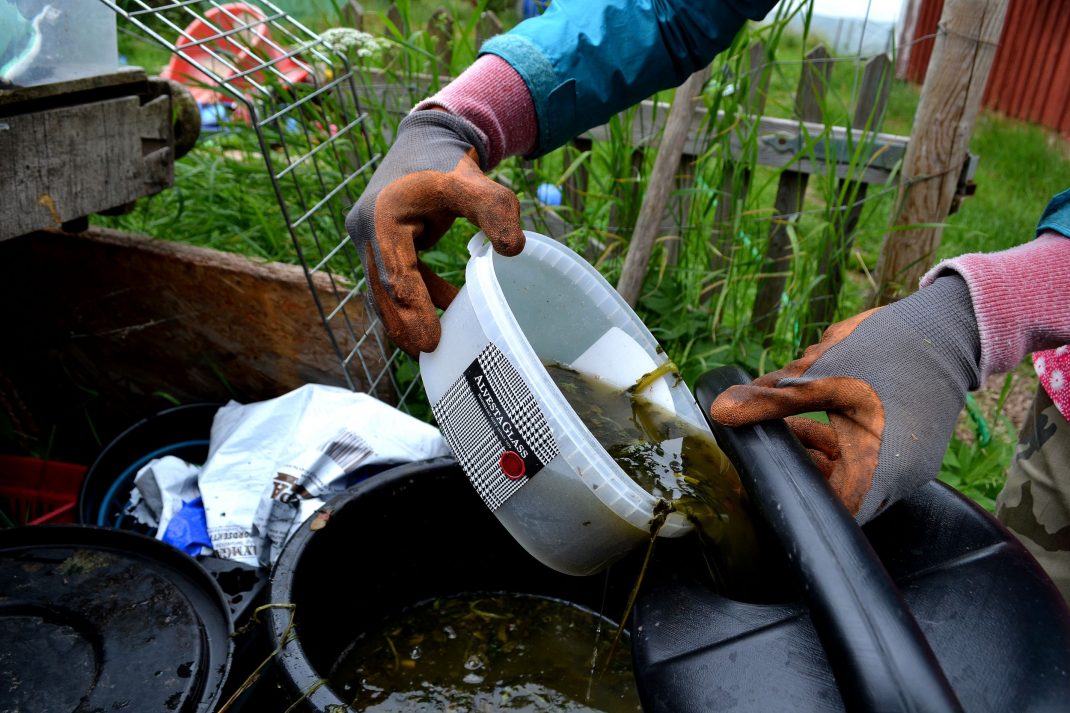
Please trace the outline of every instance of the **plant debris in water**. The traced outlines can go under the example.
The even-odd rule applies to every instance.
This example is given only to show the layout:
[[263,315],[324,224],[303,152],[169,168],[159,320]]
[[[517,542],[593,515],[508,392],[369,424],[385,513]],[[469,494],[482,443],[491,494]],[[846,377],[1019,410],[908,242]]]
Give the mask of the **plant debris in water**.
[[429,711],[492,713],[500,712],[633,713],[641,710],[626,646],[592,674],[592,656],[600,662],[606,655],[610,644],[596,635],[605,620],[590,611],[560,600],[528,595],[492,594],[438,599],[423,603],[387,622],[380,632],[359,637],[341,656],[330,677],[331,685],[355,710],[373,713]]
[[758,544],[748,499],[735,469],[708,431],[700,429],[649,400],[645,392],[654,381],[673,371],[672,362],[665,362],[662,367],[644,376],[634,386],[623,390],[559,364],[546,364],[549,374],[579,417],[622,470],[649,493],[670,502],[672,510],[682,513],[693,522],[723,571],[717,577],[722,587],[749,582],[758,559]]

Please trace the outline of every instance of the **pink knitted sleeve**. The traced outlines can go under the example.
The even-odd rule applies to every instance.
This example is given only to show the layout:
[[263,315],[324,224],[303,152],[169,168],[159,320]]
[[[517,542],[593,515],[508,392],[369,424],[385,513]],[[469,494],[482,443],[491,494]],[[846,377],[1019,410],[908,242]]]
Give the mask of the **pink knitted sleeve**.
[[953,271],[961,275],[968,285],[980,333],[982,379],[991,374],[1010,371],[1029,353],[1070,344],[1070,238],[1049,230],[1030,243],[1001,252],[968,254],[941,262],[922,278],[922,287],[926,286],[944,272]]
[[483,168],[488,171],[507,156],[528,154],[534,150],[538,134],[538,127],[534,104],[526,85],[521,77],[506,61],[495,55],[488,54],[480,57],[459,76],[435,95],[416,104],[415,111],[437,106],[468,120],[484,133],[489,164]]

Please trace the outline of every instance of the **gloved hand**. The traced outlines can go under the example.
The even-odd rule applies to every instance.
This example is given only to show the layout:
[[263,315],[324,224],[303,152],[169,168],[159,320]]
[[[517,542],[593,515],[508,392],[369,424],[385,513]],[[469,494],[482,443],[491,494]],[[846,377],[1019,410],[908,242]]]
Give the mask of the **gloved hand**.
[[[788,416],[788,423],[848,509],[862,524],[937,474],[967,391],[979,387],[980,337],[968,289],[959,275],[938,278],[933,284],[890,306],[866,312],[828,327],[819,343],[808,348],[801,358],[746,385],[733,386],[718,397],[710,409],[712,419],[732,427]],[[797,415],[827,411],[829,425]]]
[[519,202],[514,193],[483,175],[485,150],[480,132],[467,120],[436,109],[411,112],[401,123],[394,142],[349,215],[345,225],[360,254],[368,284],[388,335],[411,356],[437,347],[441,332],[435,307],[445,309],[459,291],[419,260],[416,251],[431,248],[460,215],[482,228],[498,253],[511,256],[521,252],[525,241],[519,222]]

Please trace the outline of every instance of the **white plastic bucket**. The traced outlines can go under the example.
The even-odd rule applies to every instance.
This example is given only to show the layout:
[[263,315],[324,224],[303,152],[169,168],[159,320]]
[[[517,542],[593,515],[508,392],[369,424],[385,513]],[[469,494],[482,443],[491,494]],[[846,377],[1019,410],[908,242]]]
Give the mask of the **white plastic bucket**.
[[[602,363],[601,375],[618,384],[630,384],[667,359],[639,318],[597,271],[569,248],[547,237],[528,231],[525,249],[515,258],[497,255],[481,232],[470,241],[465,285],[442,317],[442,337],[437,350],[420,356],[422,379],[440,427],[473,485],[506,528],[531,555],[558,571],[578,575],[592,574],[648,540],[655,498],[623,472],[588,430],[549,376],[543,363],[585,364],[584,372]],[[657,398],[681,418],[708,432],[702,412],[683,382],[670,373],[659,381]],[[691,523],[674,512],[661,530],[661,536],[675,537],[690,531]]]

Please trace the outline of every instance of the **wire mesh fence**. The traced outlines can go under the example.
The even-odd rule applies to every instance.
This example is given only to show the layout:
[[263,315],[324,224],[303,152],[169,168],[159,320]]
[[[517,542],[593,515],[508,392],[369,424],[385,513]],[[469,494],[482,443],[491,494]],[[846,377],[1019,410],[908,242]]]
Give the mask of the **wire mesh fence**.
[[232,120],[254,131],[259,154],[279,204],[280,220],[284,221],[347,386],[379,395],[404,407],[417,381],[398,383],[393,366],[401,354],[388,342],[367,296],[359,256],[345,229],[345,216],[364,188],[380,157],[373,149],[367,112],[362,109],[353,59],[360,52],[359,37],[314,32],[268,0],[246,0],[241,3],[224,3],[213,0],[179,0],[164,3],[141,0],[101,0],[125,23],[165,47],[172,57],[161,76],[184,83],[201,105],[232,106]]

